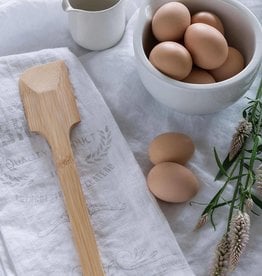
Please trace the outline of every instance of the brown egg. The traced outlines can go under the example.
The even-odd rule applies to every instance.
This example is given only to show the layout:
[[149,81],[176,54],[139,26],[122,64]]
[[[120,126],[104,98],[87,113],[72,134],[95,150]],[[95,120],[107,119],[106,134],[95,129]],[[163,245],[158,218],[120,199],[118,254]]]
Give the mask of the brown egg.
[[149,154],[149,158],[153,164],[157,164],[163,162],[173,162],[178,163],[184,165],[192,156],[194,152],[195,147],[190,137],[184,134],[180,133],[168,132],[169,133],[164,133],[154,138],[150,144],[148,152]]
[[150,171],[147,177],[147,183],[150,190],[154,196],[162,200],[167,202],[178,203],[184,202],[189,200],[195,196],[199,189],[199,184],[197,179],[195,175],[187,168],[181,165],[175,163],[169,162],[164,162],[154,166]]
[[170,2],[163,5],[157,10],[152,19],[152,30],[155,37],[160,41],[176,41],[182,38],[184,33],[186,29],[190,24],[191,20],[191,16],[189,11],[187,7],[181,3],[177,2]]
[[154,47],[150,53],[149,58],[150,62],[160,71],[168,76],[177,80],[181,80],[185,78],[190,72],[192,68],[192,59],[190,54],[185,47],[175,42],[170,41],[166,41],[158,44]]
[[225,62],[218,68],[210,71],[210,72],[216,80],[217,81],[222,81],[232,77],[240,72],[244,68],[245,64],[244,59],[241,53],[236,49],[232,47],[228,47],[228,56]]
[[222,33],[224,36],[224,29],[223,24],[219,18],[219,17],[214,14],[210,12],[204,11],[194,14],[191,18],[191,24],[196,23],[204,23],[212,26]]
[[215,83],[215,79],[214,78],[211,74],[204,70],[199,68],[193,68],[190,74],[184,79],[183,78],[183,82],[198,84],[202,84]]
[[193,59],[194,64],[204,69],[209,69],[207,70],[215,69],[221,66],[225,61],[227,57],[228,53],[228,47],[227,42],[222,34],[218,30],[213,27],[203,23],[194,23],[188,27],[185,33],[184,39],[186,47],[190,53]]

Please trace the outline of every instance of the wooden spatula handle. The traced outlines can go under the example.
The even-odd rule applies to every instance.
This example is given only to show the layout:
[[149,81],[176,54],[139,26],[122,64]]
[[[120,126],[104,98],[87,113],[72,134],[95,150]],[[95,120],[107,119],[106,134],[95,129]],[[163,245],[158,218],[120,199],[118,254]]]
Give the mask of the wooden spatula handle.
[[21,76],[19,82],[19,88],[30,130],[39,133],[46,138],[52,150],[54,160],[60,181],[60,185],[63,193],[65,205],[68,213],[73,235],[80,259],[84,276],[102,276],[104,275],[94,235],[87,210],[85,199],[82,190],[74,159],[69,137],[71,128],[80,121],[80,117],[73,92],[73,88],[70,82],[67,66],[64,61],[60,60],[29,68]]
[[79,177],[74,159],[69,137],[66,133],[64,137],[60,136],[58,141],[49,141],[52,148],[53,157],[56,167],[60,183],[64,198],[64,200],[68,214],[75,242],[77,247],[84,276],[102,276],[104,275],[100,260],[99,254],[97,248],[96,242],[87,210],[85,198],[81,186]]

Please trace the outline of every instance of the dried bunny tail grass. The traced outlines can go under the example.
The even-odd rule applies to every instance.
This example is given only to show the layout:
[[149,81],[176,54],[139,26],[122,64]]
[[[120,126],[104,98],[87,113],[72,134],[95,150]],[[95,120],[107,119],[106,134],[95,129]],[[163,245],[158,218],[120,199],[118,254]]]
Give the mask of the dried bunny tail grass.
[[260,192],[262,195],[262,164],[257,168],[256,173],[256,177],[255,175],[256,181],[256,185],[258,192]]
[[236,130],[236,132],[233,136],[230,148],[229,155],[229,160],[231,161],[237,154],[241,149],[244,143],[246,137],[247,137],[251,134],[252,130],[252,123],[244,119],[245,120],[240,121],[240,122]]
[[198,230],[199,229],[207,223],[208,217],[208,213],[205,213],[205,214],[201,216],[199,220],[194,229],[194,231]]
[[238,211],[232,218],[228,235],[229,240],[230,244],[229,257],[229,267],[230,271],[233,271],[236,267],[239,261],[240,257],[244,251],[248,243],[249,237],[250,222],[250,218],[248,214],[245,212]]
[[226,276],[228,268],[229,250],[229,245],[228,234],[224,234],[222,239],[218,244],[215,253],[216,253],[213,264],[212,269],[210,276]]
[[260,194],[262,194],[262,181],[258,182],[257,183],[257,189]]
[[260,164],[256,170],[256,173],[262,175],[262,164]]
[[246,198],[245,205],[245,210],[247,213],[251,213],[250,212],[253,208],[254,204],[254,200],[253,202],[252,198],[248,198],[247,200]]

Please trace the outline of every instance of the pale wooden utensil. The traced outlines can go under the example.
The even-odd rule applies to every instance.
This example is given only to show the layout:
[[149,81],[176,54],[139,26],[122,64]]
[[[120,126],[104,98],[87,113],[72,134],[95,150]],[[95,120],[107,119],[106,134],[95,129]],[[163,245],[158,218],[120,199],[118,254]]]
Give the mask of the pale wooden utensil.
[[94,235],[87,210],[86,204],[72,151],[70,140],[70,128],[81,120],[76,104],[66,65],[63,61],[57,61],[42,65],[33,67],[25,71],[21,76],[19,82],[20,93],[29,127],[31,131],[39,133],[45,137],[51,147],[53,158],[59,178],[65,204],[69,218],[76,247],[78,251],[84,276],[100,276],[104,275]]

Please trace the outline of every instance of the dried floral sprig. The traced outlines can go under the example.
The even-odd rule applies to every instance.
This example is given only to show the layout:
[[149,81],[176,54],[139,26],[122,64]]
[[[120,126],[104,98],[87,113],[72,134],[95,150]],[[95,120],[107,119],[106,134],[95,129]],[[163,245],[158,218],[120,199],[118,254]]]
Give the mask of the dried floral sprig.
[[197,224],[196,225],[194,230],[198,230],[199,229],[207,223],[208,219],[208,215],[207,213],[203,215],[202,215],[199,220]]
[[230,247],[228,236],[229,235],[225,234],[222,239],[217,246],[215,253],[215,256],[211,272],[211,276],[225,276],[227,272],[228,268],[229,252]]
[[238,211],[233,216],[231,221],[230,224],[230,228],[228,233],[229,241],[229,270],[232,271],[236,268],[237,264],[239,263],[240,257],[243,253],[247,245],[249,239],[250,219],[248,214],[244,212]]
[[[262,191],[262,160],[261,156],[262,150],[262,79],[255,99],[249,99],[248,106],[242,111],[243,118],[240,122],[232,139],[231,145],[228,155],[222,163],[215,148],[214,153],[219,170],[215,180],[225,177],[225,182],[206,206],[202,213],[199,221],[196,227],[198,229],[203,226],[209,219],[215,229],[216,226],[213,217],[213,215],[217,208],[224,206],[229,206],[229,208],[227,228],[222,239],[217,246],[215,258],[212,269],[211,276],[223,276],[230,270],[234,270],[238,263],[240,258],[248,244],[249,236],[250,220],[249,215],[252,211],[254,204],[262,209],[262,200],[253,193],[254,187]],[[230,184],[235,188],[231,199],[224,199],[224,192]],[[254,169],[260,163],[257,170]]]
[[254,205],[254,202],[252,198],[250,197],[251,198],[247,198],[245,202],[245,207],[244,209],[246,213],[250,213],[253,209]]
[[256,187],[259,193],[262,194],[262,164],[257,168],[256,173],[256,177],[255,175],[256,181]]
[[236,130],[236,132],[233,136],[233,137],[230,148],[229,155],[229,159],[230,161],[234,159],[234,158],[239,152],[244,144],[245,140],[249,137],[252,131],[252,123],[246,120],[246,119],[242,119],[244,120],[241,120]]

